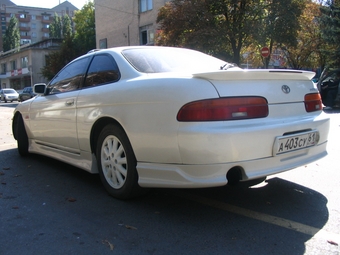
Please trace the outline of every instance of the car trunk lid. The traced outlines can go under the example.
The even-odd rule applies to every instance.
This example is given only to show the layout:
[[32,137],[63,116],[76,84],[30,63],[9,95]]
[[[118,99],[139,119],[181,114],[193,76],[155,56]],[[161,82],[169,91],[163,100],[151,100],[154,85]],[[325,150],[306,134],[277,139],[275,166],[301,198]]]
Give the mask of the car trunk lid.
[[226,70],[215,72],[197,73],[192,75],[194,77],[209,80],[214,86],[221,97],[246,96],[261,96],[266,98],[269,104],[283,104],[299,102],[303,102],[306,94],[319,92],[311,80],[314,76],[314,72],[289,70],[275,70],[267,69],[265,70]]

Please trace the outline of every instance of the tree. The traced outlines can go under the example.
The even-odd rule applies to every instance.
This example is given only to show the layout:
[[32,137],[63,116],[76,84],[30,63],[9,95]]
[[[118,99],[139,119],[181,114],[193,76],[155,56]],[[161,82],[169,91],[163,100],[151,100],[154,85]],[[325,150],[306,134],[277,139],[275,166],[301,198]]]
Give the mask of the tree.
[[283,48],[284,57],[287,59],[289,66],[295,69],[301,69],[305,67],[311,67],[316,68],[323,64],[320,61],[322,53],[321,50],[324,44],[324,42],[321,37],[320,25],[318,21],[318,17],[320,16],[320,12],[319,5],[313,1],[309,0],[306,4],[301,16],[299,17],[298,21],[301,28],[297,32],[296,40],[297,42],[296,46],[294,46]]
[[262,0],[222,0],[216,1],[212,0],[212,10],[216,18],[219,32],[215,35],[222,39],[220,43],[227,43],[231,46],[233,55],[232,62],[239,64],[241,59],[241,51],[243,47],[247,47],[251,44],[251,40],[259,31],[261,19],[265,12],[262,6]]
[[241,59],[241,52],[252,44],[254,47],[259,49],[266,45],[270,47],[270,53],[275,45],[296,45],[296,37],[299,26],[298,19],[304,6],[306,0],[195,0],[172,0],[160,9],[157,20],[160,25],[161,32],[156,40],[156,44],[161,45],[168,45],[194,48],[217,56],[219,52],[228,52],[232,62],[239,64]]
[[320,17],[320,23],[322,30],[322,36],[328,46],[329,47],[324,50],[328,57],[328,64],[336,67],[340,67],[340,43],[339,45],[340,39],[340,5],[339,1],[331,0],[327,0],[326,4],[321,6],[320,10],[322,14]]
[[88,2],[81,10],[76,12],[73,20],[76,26],[76,30],[75,34],[71,28],[71,20],[66,15],[61,18],[56,15],[52,27],[52,35],[57,36],[63,36],[57,38],[62,38],[62,43],[59,51],[54,52],[48,55],[46,59],[46,65],[41,70],[42,75],[48,79],[52,79],[56,75],[58,71],[68,63],[79,56],[84,54],[96,47],[95,34],[94,9],[94,5],[93,2]]
[[269,57],[263,59],[263,61],[265,68],[268,68],[269,61],[274,48],[278,48],[283,47],[283,48],[294,47],[297,45],[297,34],[300,29],[299,17],[301,15],[306,3],[306,0],[266,0],[261,2],[262,7],[265,11],[261,23],[261,27],[258,31],[254,38],[257,43],[257,50],[261,49],[263,46],[267,46],[270,52]]
[[50,38],[62,38],[62,24],[61,17],[56,13],[55,12],[53,19],[53,20],[49,27],[50,33]]
[[3,49],[4,51],[8,51],[19,47],[20,45],[20,35],[18,27],[18,21],[16,17],[14,16],[12,16],[9,22],[8,28],[6,30],[3,40]]
[[207,53],[227,59],[235,63],[239,64],[240,60],[240,52],[241,48],[249,43],[249,35],[255,32],[258,24],[258,17],[264,11],[257,7],[261,0],[198,0],[172,0],[160,9],[157,20],[160,25],[161,31],[156,41],[157,45],[167,45],[193,48]]
[[80,55],[87,53],[88,51],[96,48],[95,17],[95,10],[93,2],[89,2],[83,6],[82,9],[76,12],[73,20],[75,24],[75,31],[76,29],[75,35],[74,42],[77,46],[77,54]]
[[67,15],[60,17],[56,12],[53,18],[53,22],[51,23],[49,28],[50,32],[50,37],[53,38],[65,38],[71,36],[73,31],[70,17]]
[[68,15],[64,15],[62,18],[62,35],[63,37],[61,38],[67,38],[71,37],[73,33],[72,24],[70,17]]

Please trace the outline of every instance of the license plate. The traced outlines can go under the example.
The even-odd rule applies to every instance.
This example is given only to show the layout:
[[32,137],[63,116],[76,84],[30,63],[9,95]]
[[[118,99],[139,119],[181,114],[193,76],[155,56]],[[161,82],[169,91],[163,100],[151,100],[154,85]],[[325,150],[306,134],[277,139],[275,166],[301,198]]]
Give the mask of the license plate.
[[294,151],[314,146],[318,143],[319,139],[319,132],[317,131],[310,131],[312,132],[308,132],[290,135],[284,136],[276,137],[274,144],[273,151],[273,156]]

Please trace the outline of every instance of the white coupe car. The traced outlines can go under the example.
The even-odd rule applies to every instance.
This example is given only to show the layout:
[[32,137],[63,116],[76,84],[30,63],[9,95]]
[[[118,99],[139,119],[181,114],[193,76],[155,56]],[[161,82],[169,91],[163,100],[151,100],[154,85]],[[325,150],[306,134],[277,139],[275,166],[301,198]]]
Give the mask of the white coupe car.
[[19,153],[23,156],[33,153],[42,154],[68,163],[92,173],[99,173],[104,186],[110,195],[122,199],[132,198],[148,187],[195,188],[220,186],[254,179],[258,179],[310,163],[327,155],[326,147],[330,120],[323,112],[319,93],[312,80],[314,73],[294,70],[244,70],[205,54],[187,49],[150,46],[135,46],[93,51],[69,63],[47,84],[35,85],[34,90],[38,96],[17,106],[13,120],[13,133],[18,145]]

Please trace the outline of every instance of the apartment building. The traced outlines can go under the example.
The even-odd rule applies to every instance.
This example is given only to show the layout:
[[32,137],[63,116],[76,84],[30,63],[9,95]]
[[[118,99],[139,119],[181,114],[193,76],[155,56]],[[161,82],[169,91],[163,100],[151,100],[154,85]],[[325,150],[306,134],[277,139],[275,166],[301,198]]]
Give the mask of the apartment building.
[[17,49],[6,52],[0,54],[0,74],[1,88],[13,88],[17,90],[23,89],[25,87],[31,86],[34,84],[43,82],[46,83],[49,81],[41,75],[41,70],[46,63],[46,56],[54,51],[59,50],[62,40],[49,38],[38,42],[24,45]]
[[18,20],[19,29],[20,33],[20,45],[31,43],[35,43],[45,39],[49,38],[49,26],[52,21],[56,12],[60,16],[67,14],[72,18],[74,16],[74,12],[78,9],[73,5],[70,2],[66,1],[58,5],[51,9],[35,7],[25,6],[18,6],[9,0],[0,0],[1,33],[0,34],[0,52],[3,48],[3,35],[5,34],[9,21],[12,16],[15,16]]
[[163,0],[94,0],[95,8],[97,48],[107,48],[119,46],[136,45],[153,45],[158,27],[156,21],[159,9],[169,1]]
[[[49,38],[49,25],[53,22],[53,18],[56,12],[60,16],[69,15],[72,19],[77,8],[68,1],[62,3],[51,9],[26,6],[18,6],[9,0],[0,0],[1,33],[0,34],[0,82],[1,88],[12,88],[19,90],[28,86],[33,86],[33,84],[43,82],[48,82],[45,78],[41,76],[41,68],[46,64],[46,56],[50,53],[60,48],[61,40],[57,39]],[[18,19],[18,23],[20,34],[20,47],[3,53],[3,38],[10,20],[13,15]]]

